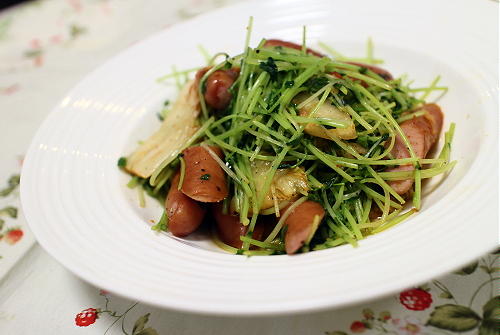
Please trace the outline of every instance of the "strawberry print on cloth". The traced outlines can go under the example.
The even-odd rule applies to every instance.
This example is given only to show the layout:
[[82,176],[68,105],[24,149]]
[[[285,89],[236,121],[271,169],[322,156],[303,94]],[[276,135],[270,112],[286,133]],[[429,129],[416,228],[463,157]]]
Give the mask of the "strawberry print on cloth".
[[407,309],[417,311],[421,311],[426,309],[433,303],[432,296],[429,292],[423,289],[419,288],[414,288],[400,293],[399,299],[402,305],[404,305]]
[[99,294],[105,298],[105,304],[104,308],[87,308],[75,315],[75,325],[79,327],[88,327],[95,323],[99,318],[101,316],[105,314],[115,319],[108,327],[105,332],[106,333],[114,327],[119,322],[121,322],[121,330],[124,335],[160,335],[153,327],[147,327],[147,322],[148,324],[150,314],[148,313],[138,318],[135,322],[132,329],[127,331],[124,324],[127,313],[133,309],[138,304],[136,301],[123,312],[119,312],[110,310],[109,305],[110,301],[108,296],[108,292],[101,290]]
[[12,160],[5,160],[0,167],[0,181],[0,280],[29,249],[34,243],[34,239],[26,224],[21,211],[19,195],[20,175],[16,173],[10,175],[4,171],[20,170],[22,159],[14,159]]
[[[15,221],[18,216],[18,208],[13,205],[14,200],[10,199],[7,199],[7,205],[2,206],[0,209],[0,242],[4,242],[10,245],[14,245],[23,237],[24,233],[21,227],[15,224],[13,225],[10,223]],[[0,198],[7,198],[14,194],[17,190],[19,185],[20,179],[20,175],[12,175],[8,180],[6,186],[2,189],[0,189]]]

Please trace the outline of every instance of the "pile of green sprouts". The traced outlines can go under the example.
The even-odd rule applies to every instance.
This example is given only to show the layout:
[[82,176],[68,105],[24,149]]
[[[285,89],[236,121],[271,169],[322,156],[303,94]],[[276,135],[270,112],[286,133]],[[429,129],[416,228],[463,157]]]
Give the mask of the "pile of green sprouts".
[[[219,53],[210,62],[211,68],[202,78],[198,87],[201,107],[201,127],[185,147],[202,141],[201,145],[214,145],[223,149],[225,156],[223,168],[227,172],[230,195],[224,202],[225,211],[229,210],[230,200],[234,196],[241,223],[248,226],[248,235],[242,237],[243,245],[241,251],[218,242],[227,251],[246,254],[279,254],[284,252],[285,215],[276,218],[276,226],[263,242],[251,238],[264,196],[270,188],[273,177],[278,169],[301,167],[305,169],[310,191],[291,204],[290,210],[308,199],[318,202],[325,208],[326,215],[310,242],[302,248],[302,252],[329,248],[349,243],[354,246],[366,236],[380,232],[401,222],[421,208],[422,180],[446,173],[457,163],[449,160],[454,128],[453,123],[445,134],[445,143],[437,158],[423,159],[417,158],[399,124],[426,111],[416,110],[433,91],[445,92],[447,88],[437,86],[438,78],[427,88],[411,89],[403,78],[387,81],[367,68],[345,62],[352,61],[374,64],[382,62],[374,58],[370,40],[366,58],[348,59],[324,44],[320,44],[332,57],[317,57],[308,53],[304,36],[301,50],[278,47],[264,47],[265,39],[254,48],[249,46],[251,23],[250,19],[244,52],[234,57]],[[314,118],[314,112],[323,104],[330,104],[350,115],[355,124],[357,139],[345,140],[333,137],[328,141],[304,133],[304,123],[316,123],[328,129],[347,127],[342,121],[323,118]],[[215,112],[208,109],[204,97],[206,79],[216,70],[240,67],[240,75],[230,89],[232,100],[228,108]],[[182,157],[165,166],[160,166],[148,180],[132,179],[132,186],[141,184],[154,197],[164,197],[168,190],[169,182],[175,171],[183,166]],[[261,192],[257,192],[255,182],[252,177],[251,165],[254,160],[272,161]],[[320,100],[308,117],[300,116],[294,97],[304,92]],[[408,200],[396,193],[386,182],[405,179],[414,179],[413,193]],[[390,155],[398,134],[409,148],[410,158],[396,159]],[[402,164],[414,164],[415,170],[390,172],[386,169]],[[190,70],[167,75],[160,80],[171,78],[182,79]],[[162,231],[169,225],[165,214],[156,228]],[[376,219],[370,220],[372,210],[381,213]],[[260,250],[250,250],[251,245],[258,246]],[[357,150],[360,146],[365,149],[363,155]],[[223,55],[223,61],[215,63]]]

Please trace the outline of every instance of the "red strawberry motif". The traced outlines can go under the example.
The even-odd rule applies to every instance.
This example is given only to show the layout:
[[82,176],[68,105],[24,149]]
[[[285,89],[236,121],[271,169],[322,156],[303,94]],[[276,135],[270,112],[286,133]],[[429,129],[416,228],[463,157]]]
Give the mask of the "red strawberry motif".
[[431,294],[424,290],[420,288],[414,288],[400,293],[399,300],[407,309],[417,311],[422,311],[430,307],[433,301]]
[[98,311],[94,308],[88,308],[77,314],[75,318],[75,324],[80,327],[86,327],[94,323],[98,317]]
[[355,321],[351,324],[350,329],[353,333],[361,333],[365,331],[366,330],[366,326],[363,322],[359,321]]
[[15,229],[11,229],[6,232],[4,237],[6,242],[12,245],[16,243],[22,238],[24,234],[22,230],[17,228],[13,228]]

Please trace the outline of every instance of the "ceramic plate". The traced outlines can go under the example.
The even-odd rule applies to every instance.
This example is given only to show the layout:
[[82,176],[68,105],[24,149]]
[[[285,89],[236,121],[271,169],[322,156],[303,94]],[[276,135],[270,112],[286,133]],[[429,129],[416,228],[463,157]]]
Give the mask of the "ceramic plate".
[[[168,308],[203,313],[231,315],[264,315],[310,311],[349,304],[391,293],[455,269],[494,248],[498,244],[497,207],[497,42],[497,5],[491,1],[336,1],[328,0],[294,1],[271,0],[244,3],[207,14],[165,30],[126,50],[89,75],[62,99],[38,131],[27,155],[22,173],[21,194],[25,214],[37,239],[45,249],[72,272],[94,285],[127,297]],[[152,232],[150,220],[159,219],[162,207],[150,198],[145,209],[138,208],[136,193],[125,186],[128,179],[116,166],[117,159],[130,152],[159,125],[156,114],[165,98],[175,99],[175,85],[156,83],[156,78],[171,71],[173,65],[180,69],[201,66],[204,61],[198,50],[200,43],[211,52],[224,51],[234,54],[241,52],[249,14],[254,16],[253,45],[263,37],[301,41],[302,25],[306,25],[310,46],[323,41],[348,55],[363,56],[366,38],[373,38],[376,57],[386,60],[384,67],[396,75],[407,73],[415,80],[414,86],[427,86],[438,73],[450,92],[439,101],[446,115],[445,128],[452,122],[457,124],[452,158],[459,162],[447,179],[428,185],[421,212],[402,224],[360,242],[358,248],[346,246],[294,256],[248,257],[225,254],[200,235],[184,240]]]

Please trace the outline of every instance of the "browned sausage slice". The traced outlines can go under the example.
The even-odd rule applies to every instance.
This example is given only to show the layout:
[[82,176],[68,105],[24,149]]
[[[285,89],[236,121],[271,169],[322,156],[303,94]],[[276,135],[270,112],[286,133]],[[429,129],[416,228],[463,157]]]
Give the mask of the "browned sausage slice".
[[[376,66],[355,62],[346,62],[346,63],[366,68],[379,75],[385,80],[393,80],[392,74],[386,70]],[[301,50],[302,46],[298,44],[291,42],[275,39],[270,39],[265,42],[264,46],[281,46],[297,50]],[[307,53],[314,55],[318,57],[324,57],[324,55],[312,49],[307,48]],[[340,74],[336,72],[331,73],[340,78],[342,78]]]
[[211,74],[207,79],[206,84],[205,99],[208,105],[218,110],[222,110],[229,106],[232,96],[231,92],[229,90],[238,76],[239,72],[235,69],[231,69],[227,70],[218,70]]
[[284,222],[288,226],[285,237],[285,247],[287,254],[293,254],[299,250],[310,237],[316,227],[313,227],[313,224],[315,216],[319,216],[319,223],[323,219],[325,212],[322,206],[316,202],[308,200],[296,207]]
[[430,123],[432,128],[432,141],[434,144],[438,140],[443,124],[444,115],[443,114],[440,107],[437,104],[431,103],[425,104],[422,108],[429,113],[423,116],[423,117],[427,119]]
[[[297,50],[302,50],[302,45],[297,44],[292,42],[285,41],[277,39],[268,39],[263,45],[267,47],[280,46]],[[324,57],[324,55],[312,49],[308,48],[307,49],[307,53],[318,57]]]
[[[400,124],[402,130],[407,137],[417,157],[421,158],[425,158],[432,146],[437,142],[443,123],[443,115],[439,106],[435,104],[426,104],[420,108],[428,111],[425,115],[408,120]],[[410,157],[409,151],[400,136],[397,136],[394,146],[391,153],[395,159],[407,158]],[[387,183],[400,195],[407,193],[411,188],[413,184],[413,179],[390,181]],[[414,167],[410,164],[407,164],[386,170],[390,172],[399,171],[413,171]]]
[[[384,69],[374,66],[361,63],[353,62],[345,62],[348,64],[356,65],[362,67],[364,67],[368,69],[382,77],[385,81],[393,80],[393,77],[391,73]],[[356,78],[349,77],[351,80],[359,82],[364,87],[368,87],[368,85],[366,82]],[[343,77],[340,73],[336,72],[332,72],[331,74],[340,79],[344,78]]]
[[241,224],[239,215],[224,214],[222,210],[222,203],[212,205],[212,213],[216,222],[217,230],[217,234],[220,240],[226,244],[231,246],[235,248],[241,248],[242,244],[240,237],[246,235],[247,227]]
[[[186,195],[195,200],[202,202],[218,202],[226,198],[228,194],[225,172],[209,153],[206,149],[200,146],[194,146],[188,148],[183,151],[183,156],[186,164],[184,180],[182,184],[181,191]],[[223,158],[223,153],[220,148],[213,146],[209,148],[216,153],[219,157]]]
[[187,236],[196,230],[203,220],[206,210],[200,206],[201,205],[178,190],[178,187],[180,174],[178,172],[173,179],[165,204],[165,207],[167,212],[167,216],[169,220],[168,229],[174,236],[181,237]]
[[[230,213],[224,214],[222,210],[223,208],[222,203],[212,205],[212,213],[216,222],[217,230],[217,235],[222,242],[235,248],[241,248],[243,243],[240,238],[241,236],[245,236],[248,230],[248,226],[241,225],[239,215],[236,213]],[[265,225],[257,223],[251,238],[258,240],[262,240],[264,232]]]
[[[237,78],[239,74],[239,68],[232,68],[225,70],[218,70],[209,75],[206,81],[206,88],[204,96],[207,105],[217,110],[222,110],[228,107],[232,98],[232,95],[229,89]],[[196,75],[196,82],[198,83],[206,72],[210,69],[210,67],[206,67],[199,70]]]
[[355,65],[366,68],[377,74],[382,77],[385,81],[393,80],[393,77],[391,73],[386,70],[376,66],[364,64],[365,63],[351,62],[345,62],[349,64]]

